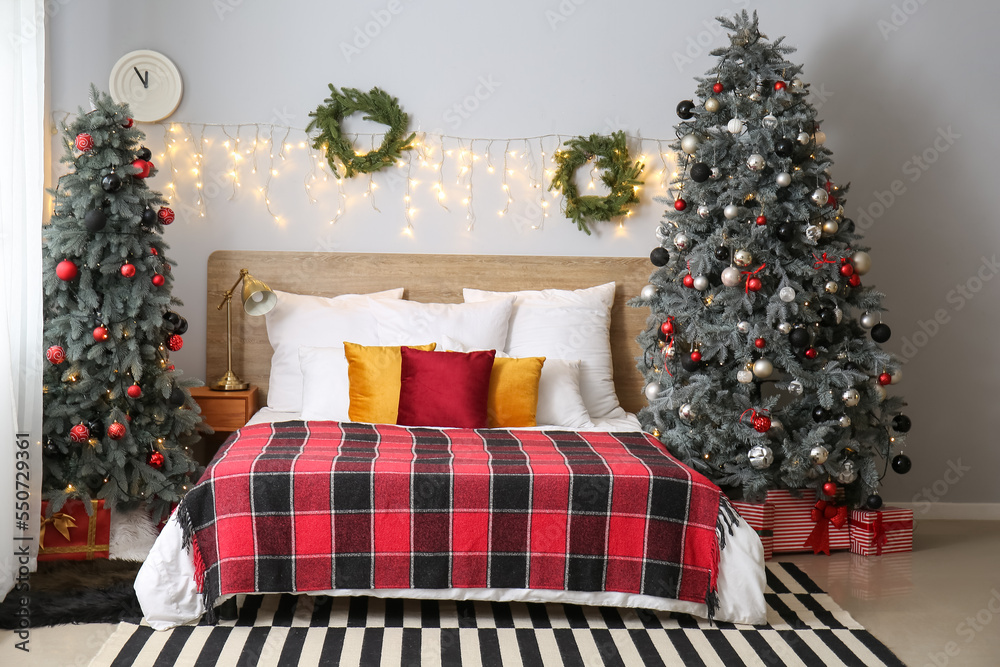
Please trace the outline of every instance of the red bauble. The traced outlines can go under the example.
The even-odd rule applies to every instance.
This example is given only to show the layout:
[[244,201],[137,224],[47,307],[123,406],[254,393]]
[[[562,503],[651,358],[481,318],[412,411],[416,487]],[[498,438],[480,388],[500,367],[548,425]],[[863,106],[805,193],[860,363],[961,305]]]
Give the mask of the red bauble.
[[119,440],[125,436],[126,432],[126,427],[119,422],[116,421],[107,427],[106,435],[113,440]]
[[697,350],[693,350],[690,355],[691,360],[696,363],[700,362],[702,358],[702,354]]
[[677,198],[674,203],[674,208],[678,211],[682,211],[686,209],[687,205],[686,201],[682,198]]
[[854,273],[849,278],[848,282],[850,286],[855,287],[859,287],[861,284],[861,279],[858,274]]
[[761,215],[756,218],[756,223],[758,226],[762,226],[766,225],[767,221],[767,220],[766,216],[762,215]]
[[682,278],[682,283],[685,287],[692,288],[694,283],[694,278],[691,274],[687,274]]
[[126,391],[127,395],[131,398],[136,399],[140,398],[142,394],[142,391],[139,385],[135,384],[128,387]]
[[120,272],[123,277],[130,278],[135,277],[136,269],[134,265],[130,263],[126,263],[120,268]]
[[772,422],[771,418],[765,415],[758,415],[754,416],[752,421],[754,430],[763,433],[769,430]]
[[88,151],[92,149],[94,145],[93,139],[91,135],[87,133],[81,133],[76,136],[75,143],[77,150],[82,151]]
[[57,277],[64,281],[70,281],[77,277],[78,273],[78,269],[74,262],[65,258],[64,260],[58,263],[56,267],[56,273]]
[[60,345],[51,345],[46,352],[46,359],[52,363],[57,365],[65,361],[65,351]]
[[674,326],[672,321],[668,320],[661,324],[661,330],[664,335],[670,335],[674,333]]
[[146,161],[141,159],[137,159],[132,162],[132,166],[139,171],[133,175],[136,178],[143,179],[148,177],[152,164]]
[[172,351],[178,351],[182,348],[183,344],[183,340],[181,336],[177,334],[172,334],[168,339],[167,344],[168,348]]
[[839,271],[842,276],[848,277],[854,275],[854,267],[849,263],[843,263],[840,268]]
[[93,337],[95,341],[100,342],[106,341],[108,339],[109,333],[107,329],[103,326],[99,326],[93,329]]
[[174,371],[175,369],[175,367],[172,363],[165,368],[169,371]]
[[766,342],[764,338],[757,338],[754,342],[756,348],[760,349],[764,349],[766,345]]
[[836,495],[838,489],[837,484],[831,481],[824,484],[822,488],[824,494],[828,496],[832,497]]
[[164,225],[169,225],[174,221],[175,217],[174,212],[169,207],[163,207],[158,210],[157,216],[159,221]]
[[151,247],[151,253],[152,255],[156,256],[158,255],[158,251],[155,247]]
[[82,423],[72,427],[70,431],[70,437],[73,442],[82,443],[88,440],[90,434],[88,428]]
[[149,167],[150,172],[153,172],[151,171],[155,170],[155,164],[150,161],[146,161]]
[[808,348],[804,353],[807,358],[811,359],[815,359],[818,355],[818,351],[814,348]]
[[783,81],[776,81],[774,84],[774,88],[776,91],[780,91],[785,89],[787,84]]
[[123,122],[123,127],[127,128],[131,128],[134,124],[134,120],[131,118],[126,118],[126,120],[124,124]]
[[757,292],[762,288],[762,284],[760,280],[754,277],[750,277],[747,281],[747,290]]
[[161,452],[157,451],[153,451],[148,455],[147,460],[147,464],[151,467],[158,469],[161,468],[165,460],[164,456]]
[[878,383],[883,386],[889,385],[892,379],[890,374],[884,372],[878,376]]
[[152,278],[152,284],[159,287],[163,285],[166,279],[160,274],[155,274]]
[[724,88],[723,84],[720,82],[716,82],[713,86],[712,91],[717,94],[723,92]]

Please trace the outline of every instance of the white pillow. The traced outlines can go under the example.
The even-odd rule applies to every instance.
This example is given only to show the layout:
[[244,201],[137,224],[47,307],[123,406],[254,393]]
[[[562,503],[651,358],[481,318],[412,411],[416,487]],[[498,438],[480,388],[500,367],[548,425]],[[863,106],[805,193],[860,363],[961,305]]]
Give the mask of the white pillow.
[[340,345],[346,340],[365,345],[378,345],[378,334],[375,320],[368,304],[382,300],[402,299],[403,287],[367,295],[343,295],[335,297],[323,297],[275,291],[278,298],[275,307],[265,315],[268,339],[274,351],[271,362],[268,393],[268,407],[282,411],[301,412],[303,377],[300,369],[299,346],[326,347]]
[[328,420],[345,422],[350,421],[349,414],[350,401],[348,367],[343,345],[327,347],[300,346],[298,351],[301,371],[303,378],[301,419],[306,420]]
[[488,349],[503,350],[505,342],[514,299],[508,295],[475,303],[444,304],[440,303],[423,303],[411,301],[393,301],[372,299],[370,303],[371,311],[377,322],[379,344],[385,346],[421,344],[431,341],[441,341],[447,336],[472,349]]
[[467,302],[476,302],[506,294],[515,297],[505,352],[515,357],[544,356],[548,359],[581,360],[580,385],[584,403],[592,421],[598,421],[619,406],[613,379],[613,368],[609,335],[611,310],[614,300],[615,282],[590,288],[570,291],[549,289],[540,291],[496,292],[465,288],[464,297]]

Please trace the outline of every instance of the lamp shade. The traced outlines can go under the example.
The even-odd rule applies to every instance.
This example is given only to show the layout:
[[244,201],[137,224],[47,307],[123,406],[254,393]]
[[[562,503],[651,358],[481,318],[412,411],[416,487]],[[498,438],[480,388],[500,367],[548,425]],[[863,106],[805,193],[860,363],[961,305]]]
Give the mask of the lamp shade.
[[243,286],[242,301],[246,313],[253,316],[263,315],[270,311],[276,303],[277,299],[276,294],[263,282],[254,278],[250,274],[246,274],[243,280]]

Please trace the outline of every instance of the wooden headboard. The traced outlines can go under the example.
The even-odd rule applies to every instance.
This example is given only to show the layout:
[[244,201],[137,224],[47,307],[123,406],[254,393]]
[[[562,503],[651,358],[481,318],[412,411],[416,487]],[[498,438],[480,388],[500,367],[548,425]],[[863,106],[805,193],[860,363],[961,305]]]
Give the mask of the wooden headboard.
[[[329,296],[351,293],[365,293],[405,286],[405,298],[421,302],[462,303],[462,287],[501,291],[550,288],[577,289],[615,281],[616,291],[611,323],[611,341],[616,389],[623,408],[634,413],[646,404],[642,391],[644,381],[635,364],[641,353],[635,339],[646,324],[648,309],[627,307],[626,302],[637,294],[647,282],[652,269],[647,258],[393,254],[240,251],[216,251],[209,256],[207,283],[207,381],[211,383],[226,371],[226,313],[216,308],[243,268],[273,289],[296,293]],[[266,335],[265,318],[245,315],[236,292],[233,310],[233,370],[241,379],[258,386],[265,401],[272,350]]]

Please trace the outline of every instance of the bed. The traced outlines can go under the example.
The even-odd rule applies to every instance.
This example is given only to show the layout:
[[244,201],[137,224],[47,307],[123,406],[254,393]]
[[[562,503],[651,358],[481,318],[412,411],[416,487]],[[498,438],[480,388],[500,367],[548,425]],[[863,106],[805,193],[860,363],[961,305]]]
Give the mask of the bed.
[[[229,440],[161,532],[135,583],[146,621],[157,630],[193,622],[232,596],[252,592],[293,592],[318,595],[575,603],[672,611],[740,623],[764,623],[764,554],[759,539],[710,483],[672,458],[653,437],[642,433],[633,413],[644,405],[636,339],[649,313],[625,304],[647,281],[650,267],[644,258],[606,258],[257,252],[221,251],[211,255],[208,268],[208,377],[224,372],[226,324],[213,309],[233,277],[244,266],[278,292],[311,299],[382,293],[363,302],[376,316],[378,345],[403,345],[403,390],[397,389],[399,422],[348,419],[335,390],[309,391],[340,368],[329,364],[329,350],[302,345],[290,363],[301,374],[291,381],[274,365],[288,345],[272,341],[278,326],[233,310],[233,366],[244,379],[258,386],[268,405]],[[509,369],[534,352],[539,329],[557,322],[571,333],[542,346],[537,404],[540,426],[495,425],[490,392],[490,428],[440,427],[425,413],[435,401],[412,375],[428,360],[481,364],[487,347],[510,351]],[[602,336],[611,353],[605,369],[593,376],[593,363],[563,358],[589,354],[588,345]],[[336,328],[354,321],[341,317],[313,328],[334,339],[353,336]],[[421,335],[454,352],[412,351]],[[568,390],[559,368],[578,379],[578,394]],[[628,501],[642,495],[646,511],[635,510]],[[359,538],[357,524],[371,547],[349,546]],[[357,369],[352,348],[345,351],[353,374]],[[297,383],[298,400],[282,400]],[[429,312],[410,302],[441,305]],[[362,510],[349,503],[367,494]]]

